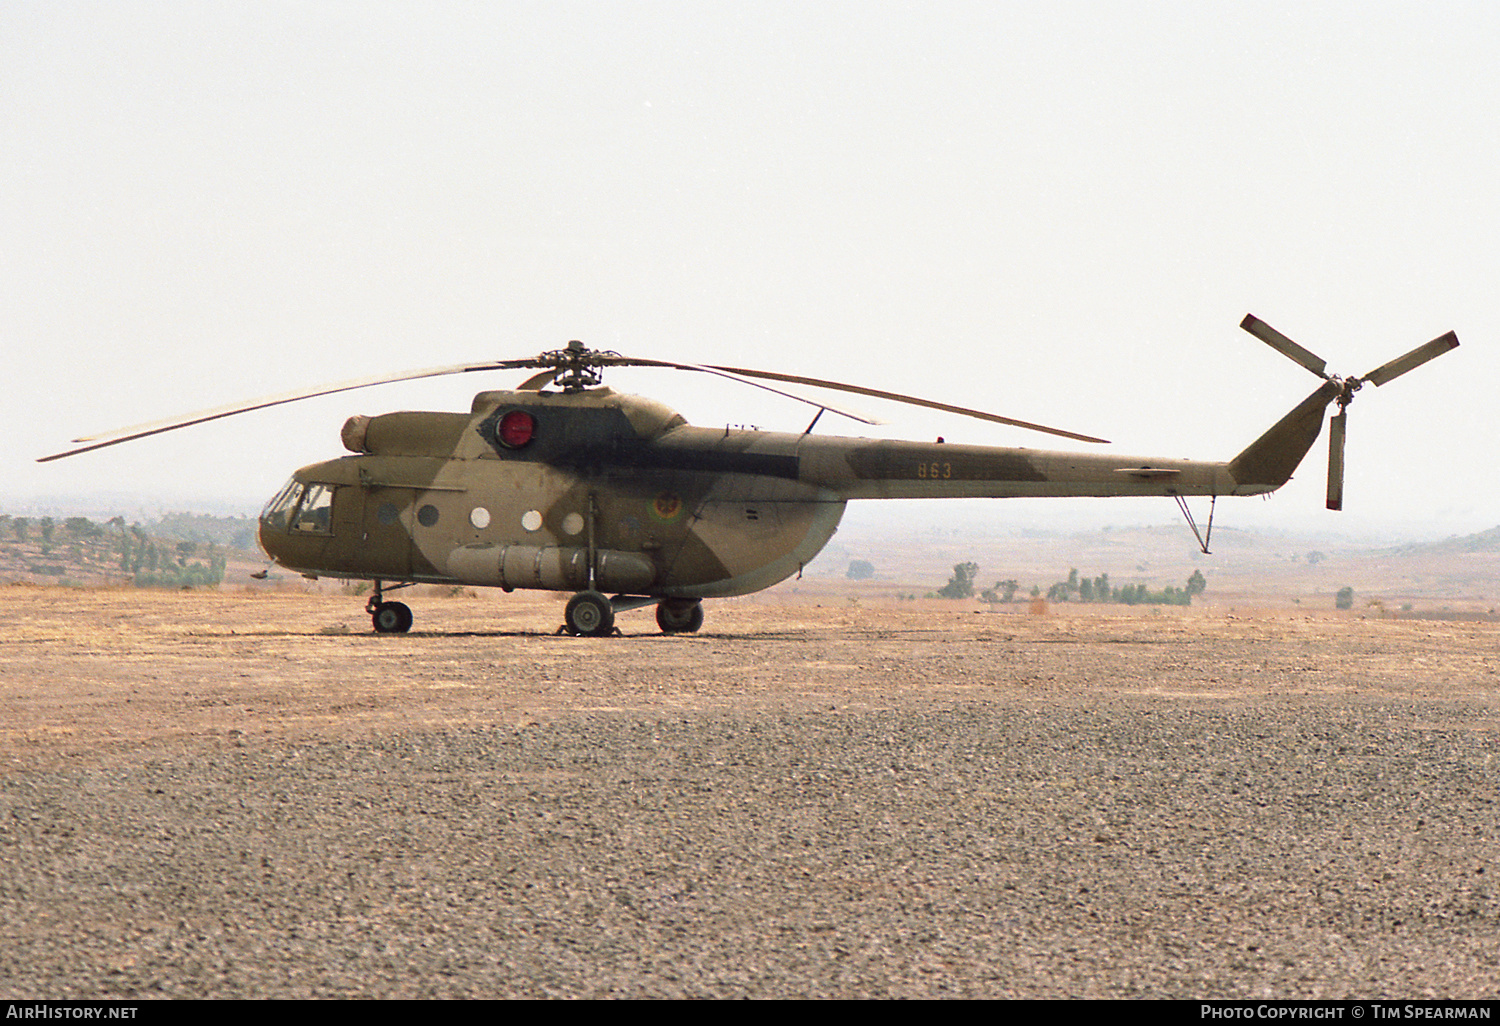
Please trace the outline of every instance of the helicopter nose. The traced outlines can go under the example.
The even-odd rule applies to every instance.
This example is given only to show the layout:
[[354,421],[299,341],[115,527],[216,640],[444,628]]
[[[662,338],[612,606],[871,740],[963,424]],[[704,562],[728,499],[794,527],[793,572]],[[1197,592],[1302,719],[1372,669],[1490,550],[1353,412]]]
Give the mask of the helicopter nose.
[[257,535],[259,546],[264,554],[274,561],[279,561],[279,539],[284,537],[284,533],[274,530],[271,517],[266,514],[261,515]]
[[260,547],[264,553],[274,561],[280,562],[287,536],[289,509],[299,496],[301,489],[297,481],[293,479],[268,501],[260,514],[257,534]]

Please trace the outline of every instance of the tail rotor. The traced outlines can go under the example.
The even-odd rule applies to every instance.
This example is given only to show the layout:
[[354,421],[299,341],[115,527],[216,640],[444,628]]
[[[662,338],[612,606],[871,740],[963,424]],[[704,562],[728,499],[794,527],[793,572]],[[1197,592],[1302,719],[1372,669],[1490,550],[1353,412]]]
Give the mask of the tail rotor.
[[1243,329],[1317,376],[1339,387],[1330,400],[1338,403],[1339,410],[1330,420],[1330,443],[1328,465],[1327,508],[1334,510],[1342,509],[1348,407],[1357,391],[1366,383],[1380,386],[1457,347],[1459,343],[1456,333],[1450,331],[1380,366],[1361,377],[1342,378],[1326,372],[1326,361],[1252,315],[1247,315],[1241,323]]

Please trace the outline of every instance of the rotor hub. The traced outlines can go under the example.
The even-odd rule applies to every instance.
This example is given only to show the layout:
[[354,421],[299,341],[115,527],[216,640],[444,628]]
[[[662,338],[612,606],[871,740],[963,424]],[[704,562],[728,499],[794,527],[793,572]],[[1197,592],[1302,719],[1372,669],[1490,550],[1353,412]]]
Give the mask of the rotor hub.
[[1345,408],[1351,403],[1355,393],[1363,386],[1364,382],[1361,378],[1357,377],[1342,378],[1336,375],[1330,375],[1328,380],[1336,385],[1339,390],[1335,399],[1341,410]]
[[619,353],[589,349],[577,340],[571,340],[564,349],[541,353],[540,361],[545,365],[551,365],[554,371],[553,384],[566,392],[577,392],[600,385],[602,381],[601,368],[606,364],[613,361],[609,358],[619,359]]

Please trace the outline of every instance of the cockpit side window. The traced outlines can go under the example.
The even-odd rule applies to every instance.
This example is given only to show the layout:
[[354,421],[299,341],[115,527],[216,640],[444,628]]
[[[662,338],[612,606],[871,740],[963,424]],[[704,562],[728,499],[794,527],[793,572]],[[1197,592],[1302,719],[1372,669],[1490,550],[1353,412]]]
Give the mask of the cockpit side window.
[[334,489],[332,485],[313,483],[308,486],[291,524],[292,531],[300,533],[311,534],[328,535],[332,533],[332,508]]

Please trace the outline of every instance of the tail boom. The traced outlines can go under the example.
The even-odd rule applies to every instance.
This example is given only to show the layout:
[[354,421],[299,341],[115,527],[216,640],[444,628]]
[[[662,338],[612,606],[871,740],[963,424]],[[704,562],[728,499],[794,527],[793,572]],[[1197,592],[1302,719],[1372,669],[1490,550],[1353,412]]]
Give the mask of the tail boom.
[[1337,382],[1326,382],[1229,462],[1106,455],[918,442],[804,438],[800,447],[800,476],[847,499],[879,498],[1092,497],[1135,496],[1252,495],[1275,491],[1289,480],[1320,434],[1326,406],[1341,394]]

